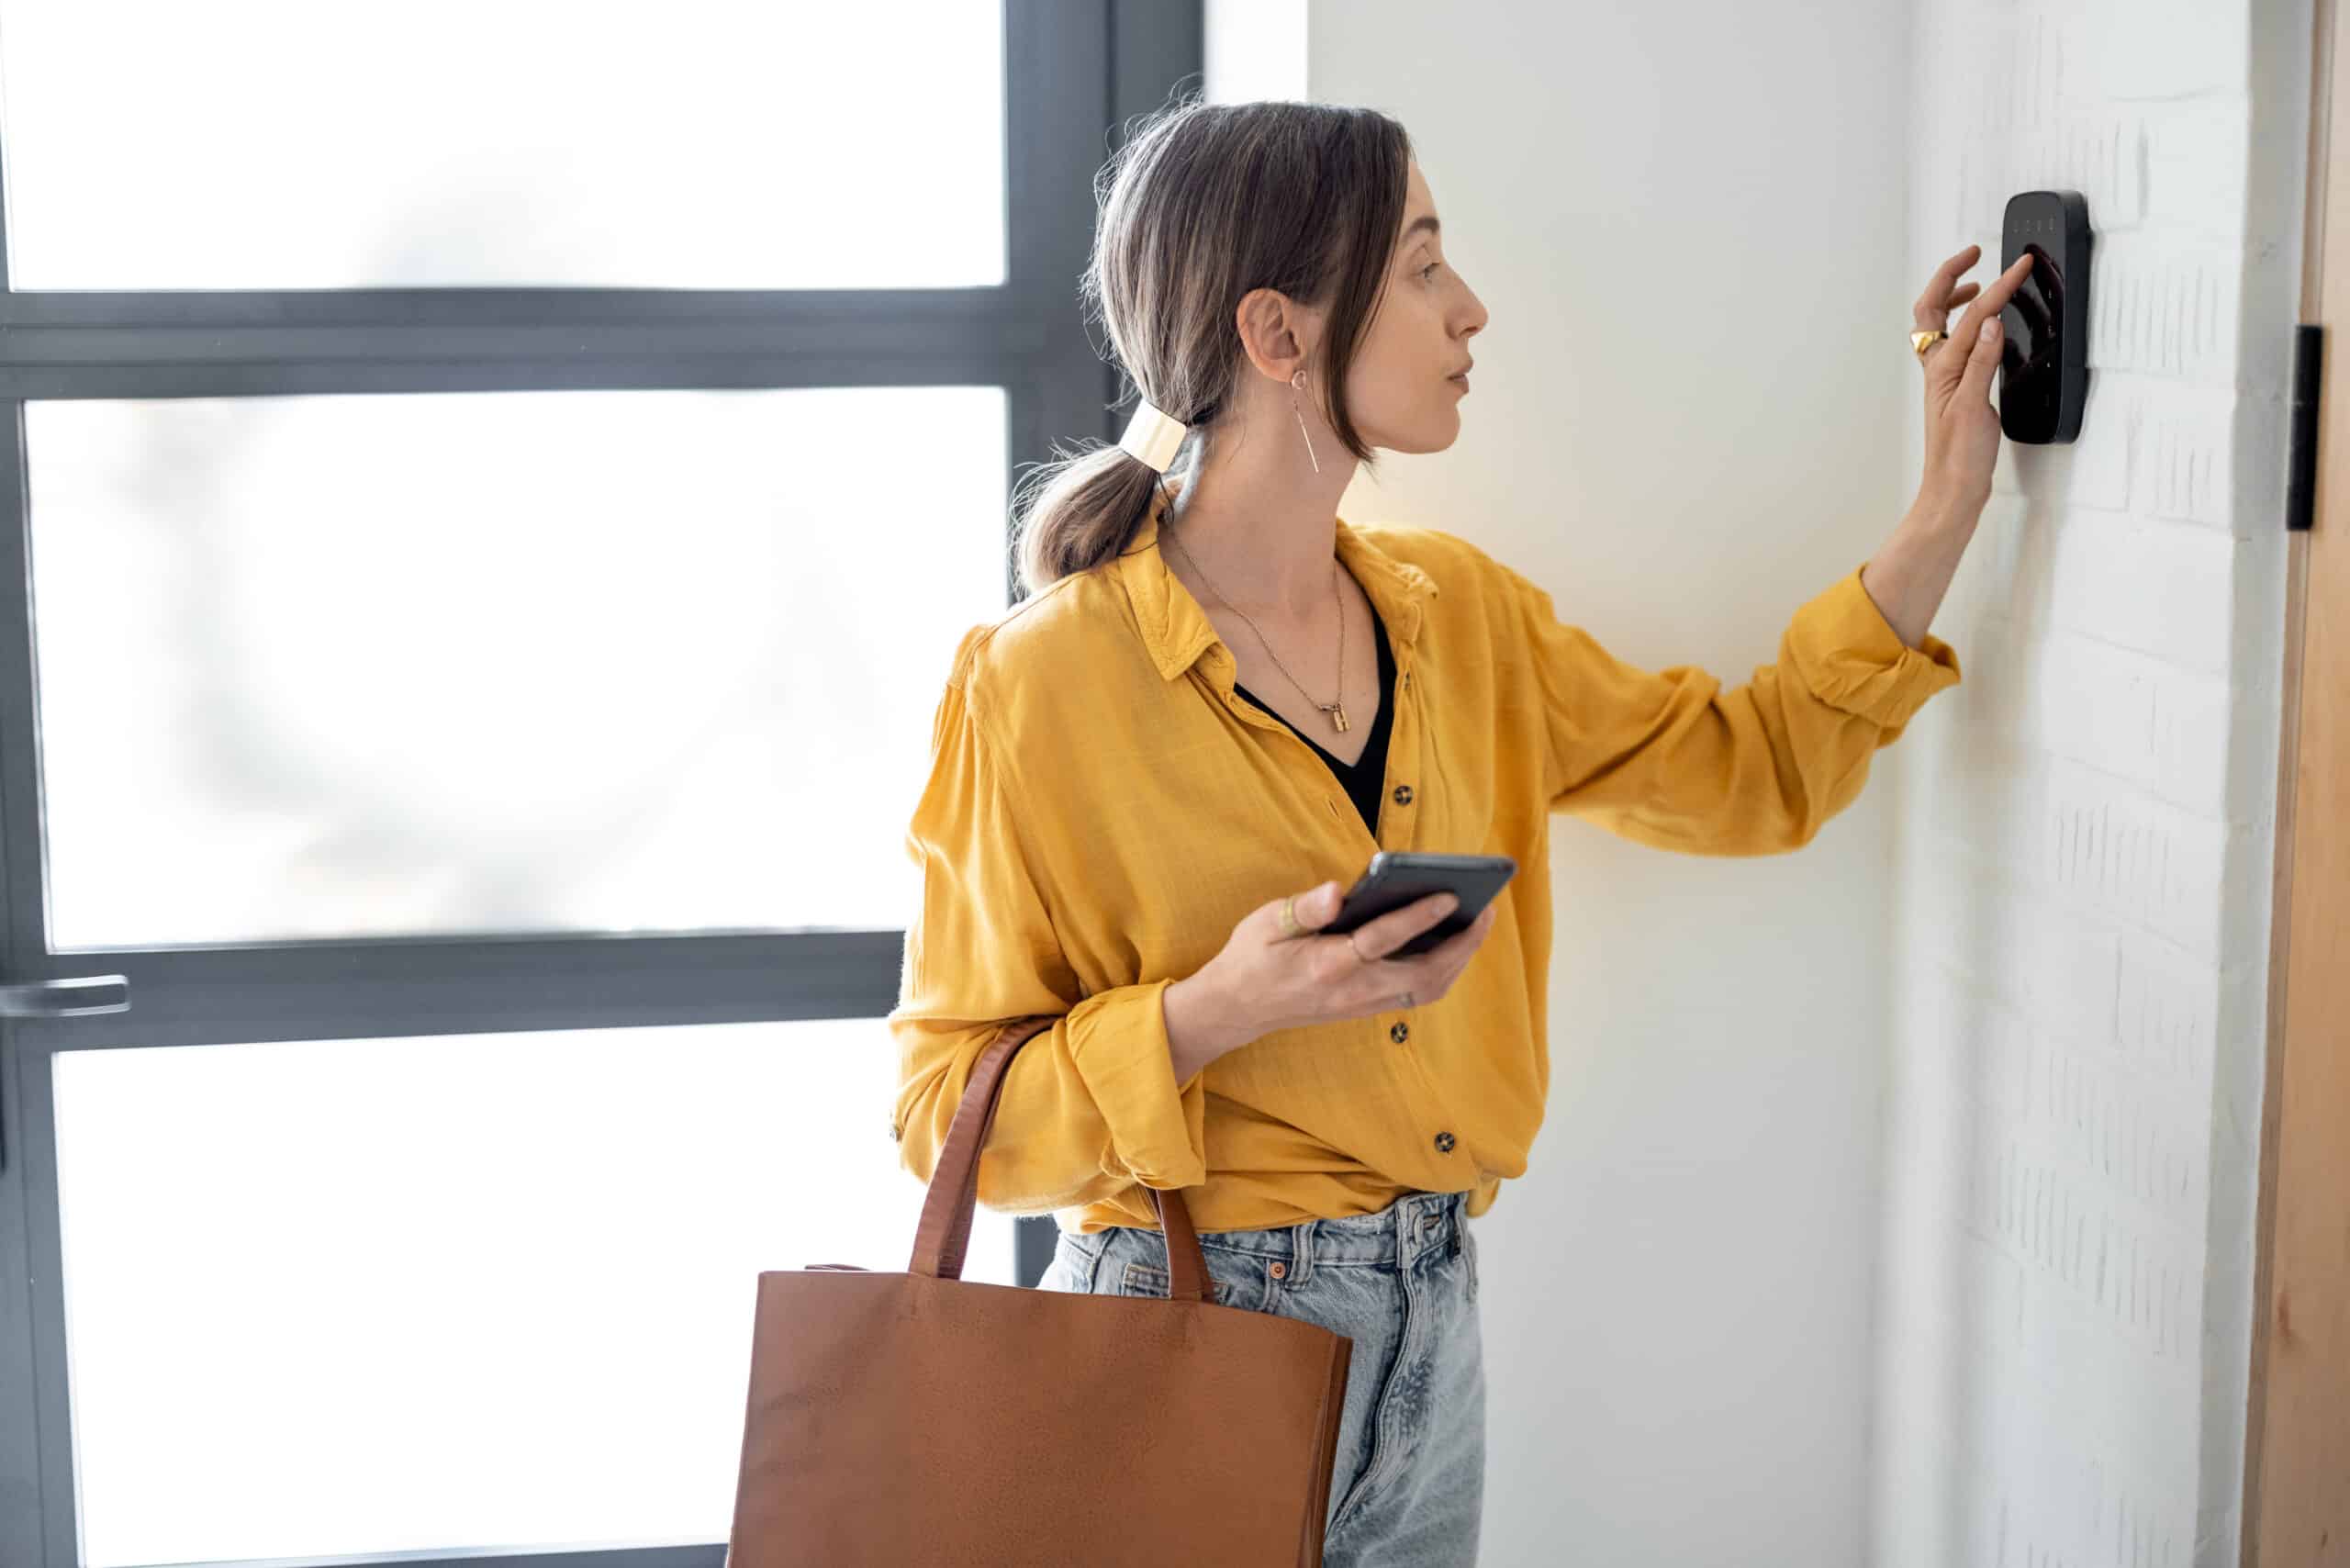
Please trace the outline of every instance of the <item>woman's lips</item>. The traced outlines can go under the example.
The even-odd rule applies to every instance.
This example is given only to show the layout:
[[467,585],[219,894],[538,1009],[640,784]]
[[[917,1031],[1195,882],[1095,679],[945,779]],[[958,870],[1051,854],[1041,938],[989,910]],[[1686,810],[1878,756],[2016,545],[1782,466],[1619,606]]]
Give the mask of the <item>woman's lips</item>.
[[1471,389],[1467,372],[1447,378],[1456,386],[1464,393]]

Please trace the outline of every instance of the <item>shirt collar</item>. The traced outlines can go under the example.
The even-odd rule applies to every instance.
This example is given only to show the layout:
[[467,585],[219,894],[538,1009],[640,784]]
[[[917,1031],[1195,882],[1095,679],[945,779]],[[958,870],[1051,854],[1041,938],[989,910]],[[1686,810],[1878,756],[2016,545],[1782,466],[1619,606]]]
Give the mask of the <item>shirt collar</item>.
[[[1114,566],[1131,603],[1146,644],[1162,678],[1170,680],[1189,670],[1210,647],[1219,643],[1219,634],[1198,600],[1168,566],[1160,549],[1159,525],[1166,503],[1165,490],[1155,487],[1148,513]],[[1388,632],[1390,641],[1400,648],[1411,646],[1420,628],[1427,600],[1440,591],[1435,580],[1419,566],[1395,558],[1373,544],[1366,534],[1340,516],[1336,518],[1336,556],[1360,583]]]

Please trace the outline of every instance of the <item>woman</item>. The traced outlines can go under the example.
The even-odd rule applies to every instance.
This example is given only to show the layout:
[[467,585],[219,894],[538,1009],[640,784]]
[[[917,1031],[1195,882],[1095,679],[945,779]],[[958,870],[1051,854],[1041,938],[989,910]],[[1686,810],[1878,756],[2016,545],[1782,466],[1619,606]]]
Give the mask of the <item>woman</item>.
[[[1961,672],[1952,648],[1925,632],[1987,497],[2000,429],[1986,393],[1998,340],[1977,340],[2022,275],[2000,276],[1926,364],[1927,467],[1919,499],[1882,551],[1798,610],[1772,665],[1734,690],[1693,666],[1650,672],[1621,662],[1554,614],[1550,595],[1463,539],[1434,529],[1349,523],[1333,510],[1360,461],[1450,445],[1484,308],[1447,259],[1431,197],[1402,127],[1375,111],[1286,101],[1214,106],[1181,100],[1139,129],[1109,166],[1086,294],[1145,401],[1122,444],[1063,454],[1031,485],[1018,547],[1030,598],[961,639],[934,718],[932,772],[906,835],[924,884],[890,1027],[902,1054],[893,1128],[905,1167],[928,1181],[976,1056],[1009,1019],[1057,1015],[1013,1059],[979,1170],[979,1199],[996,1210],[1055,1213],[1061,1235],[1048,1286],[1099,1294],[1164,1295],[1168,1256],[1147,1188],[1182,1188],[1222,1303],[1317,1322],[1354,1339],[1324,1560],[1334,1567],[1472,1562],[1482,1502],[1483,1399],[1472,1218],[1524,1168],[1547,1094],[1548,816],[1563,810],[1654,847],[1751,856],[1797,849],[1860,792],[1872,756]],[[1520,873],[1470,927],[1420,957],[1388,956],[1451,907],[1433,897],[1343,935],[1315,935],[1379,848],[1511,855]],[[1976,286],[1953,286],[1973,249],[1945,264],[1916,305],[1921,353]]]

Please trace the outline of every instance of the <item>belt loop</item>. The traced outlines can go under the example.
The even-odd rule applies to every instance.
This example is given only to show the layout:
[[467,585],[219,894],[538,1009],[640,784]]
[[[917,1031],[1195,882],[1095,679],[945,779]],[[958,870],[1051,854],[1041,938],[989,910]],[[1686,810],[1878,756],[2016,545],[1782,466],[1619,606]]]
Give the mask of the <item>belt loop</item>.
[[1416,1193],[1396,1205],[1397,1212],[1399,1264],[1407,1265],[1419,1257],[1433,1252],[1446,1236],[1452,1201],[1449,1194],[1432,1192]]
[[1310,1218],[1290,1226],[1292,1250],[1284,1283],[1292,1288],[1302,1287],[1313,1275],[1313,1234],[1315,1222]]

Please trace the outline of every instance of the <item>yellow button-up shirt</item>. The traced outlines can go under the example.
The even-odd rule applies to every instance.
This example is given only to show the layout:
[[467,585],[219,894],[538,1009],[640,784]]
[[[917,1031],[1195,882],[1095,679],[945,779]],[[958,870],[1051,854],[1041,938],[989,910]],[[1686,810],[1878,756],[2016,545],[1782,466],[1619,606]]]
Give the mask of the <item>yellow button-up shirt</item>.
[[[930,1179],[976,1056],[1009,1021],[1046,1014],[1057,1019],[1014,1057],[979,1167],[979,1201],[1000,1212],[1053,1212],[1067,1231],[1158,1223],[1146,1187],[1182,1189],[1198,1229],[1259,1228],[1377,1211],[1407,1191],[1468,1192],[1470,1215],[1489,1210],[1503,1179],[1523,1174],[1550,1086],[1546,1012],[1552,919],[1548,819],[1564,811],[1640,844],[1687,853],[1747,857],[1797,849],[1861,792],[1874,751],[1892,743],[1925,700],[1961,679],[1955,653],[1937,637],[1905,644],[1852,571],[1796,611],[1771,664],[1733,689],[1695,666],[1635,668],[1555,615],[1550,595],[1467,541],[1433,528],[1336,521],[1336,553],[1385,624],[1394,657],[1393,716],[1375,838],[1327,764],[1283,723],[1235,694],[1235,657],[1158,550],[1159,499],[1122,557],[1057,582],[961,638],[934,714],[931,769],[904,840],[922,874],[922,902],[906,938],[899,1002],[886,1021],[901,1054],[893,1126],[903,1168]],[[1378,849],[1510,855],[1518,864],[1486,939],[1445,997],[1414,1008],[1268,1033],[1178,1082],[1171,1062],[1161,993],[1218,954],[1241,917],[1270,901],[1334,879],[1349,888]]]

